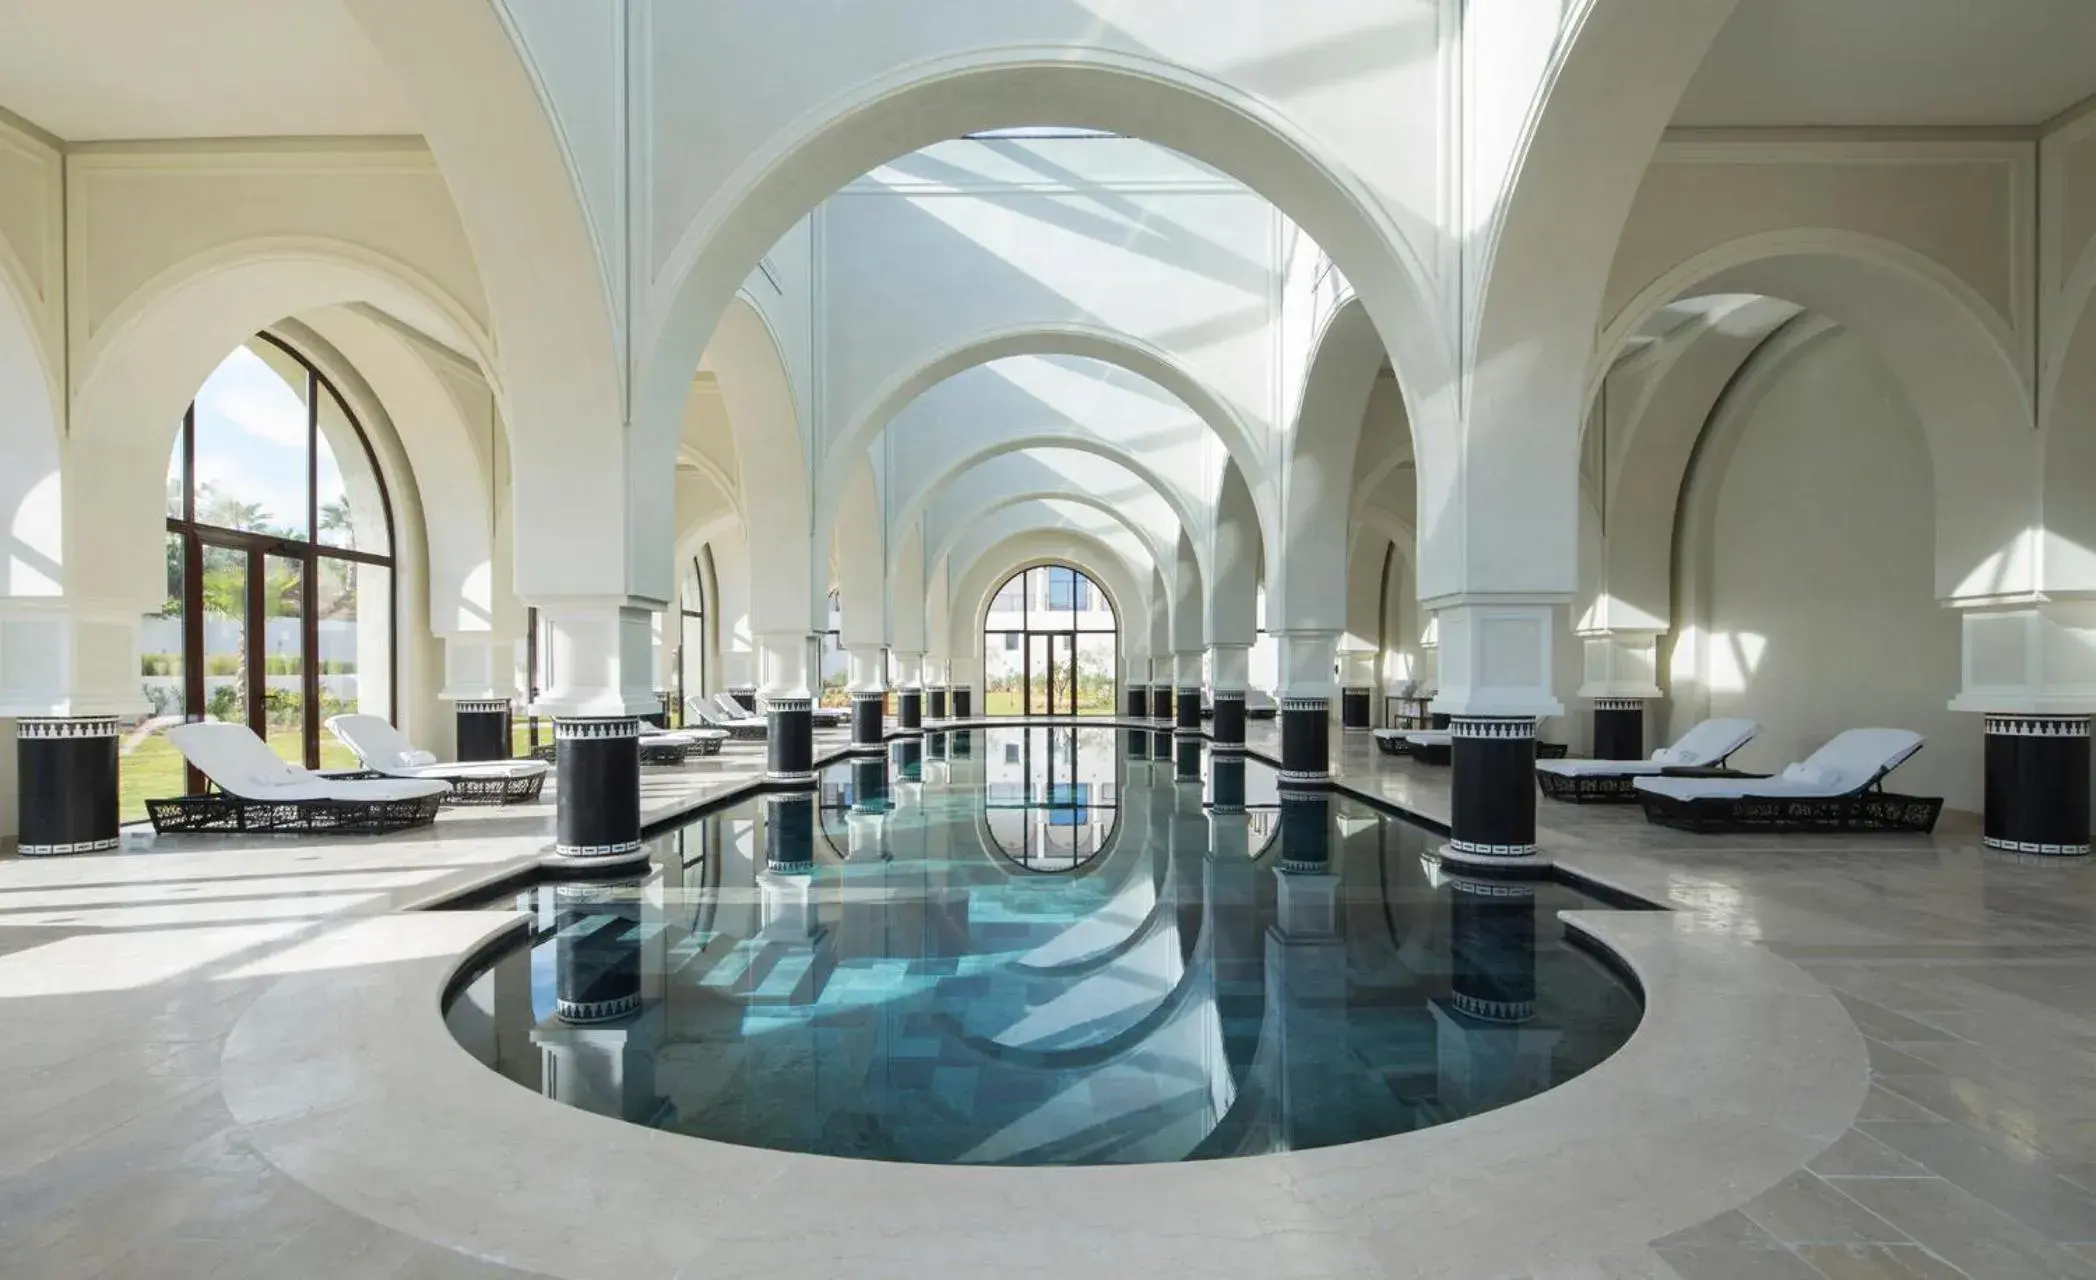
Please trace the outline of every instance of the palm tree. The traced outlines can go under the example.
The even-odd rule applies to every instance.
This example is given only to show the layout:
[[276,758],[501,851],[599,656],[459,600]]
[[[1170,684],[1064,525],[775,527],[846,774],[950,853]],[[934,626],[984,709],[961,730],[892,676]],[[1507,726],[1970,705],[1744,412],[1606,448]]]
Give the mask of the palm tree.
[[[321,505],[319,512],[319,535],[316,540],[332,545],[354,549],[356,545],[353,517],[348,500],[344,497],[331,500]],[[337,538],[327,537],[330,533],[343,535]]]

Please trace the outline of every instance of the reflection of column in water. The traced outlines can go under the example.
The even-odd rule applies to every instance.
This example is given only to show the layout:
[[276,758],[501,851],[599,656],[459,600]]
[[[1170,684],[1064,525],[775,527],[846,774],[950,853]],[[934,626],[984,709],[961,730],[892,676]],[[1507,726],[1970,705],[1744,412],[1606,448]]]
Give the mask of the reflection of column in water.
[[1246,768],[1244,760],[1239,756],[1217,755],[1210,767],[1207,802],[1212,811],[1217,814],[1244,814],[1246,799]]
[[1536,911],[1534,887],[1521,881],[1457,878],[1449,880],[1451,971],[1450,996],[1430,1002],[1437,1027],[1437,1056],[1441,1101],[1458,1115],[1501,1105],[1538,1092],[1551,1084],[1551,1055],[1562,1033],[1536,1023]]
[[1280,818],[1281,870],[1321,874],[1328,869],[1330,859],[1331,793],[1321,790],[1283,787],[1279,792]]
[[884,855],[883,838],[890,806],[889,775],[886,757],[860,758],[853,763],[853,805],[846,816],[848,861],[859,862],[876,860]]
[[954,759],[964,760],[972,758],[974,734],[967,729],[951,733],[951,753]]
[[805,874],[813,871],[816,818],[816,793],[810,790],[766,795],[764,799],[766,826],[766,868],[776,874]]
[[898,777],[902,782],[917,783],[922,781],[924,750],[922,738],[900,739],[896,744],[895,756]]
[[1338,930],[1338,878],[1330,859],[1331,794],[1321,790],[1284,788],[1280,791],[1282,852],[1274,871],[1274,918],[1265,938],[1265,1006],[1268,1119],[1277,1129],[1268,1137],[1276,1149],[1294,1149],[1333,1144],[1355,1137],[1362,1076],[1349,1039],[1345,945]]
[[1122,730],[1124,752],[1130,762],[1148,762],[1151,734],[1145,730]]
[[1203,743],[1199,737],[1178,737],[1175,742],[1176,762],[1175,778],[1178,782],[1198,785],[1201,780],[1201,768],[1203,753]]
[[662,1031],[662,1002],[644,1006],[641,996],[643,945],[647,933],[642,920],[641,882],[637,880],[556,886],[555,1017],[532,1033],[542,1053],[542,1092],[572,1106],[641,1123],[653,1122],[663,1105],[654,1088],[654,1056]]
[[556,904],[556,1014],[561,1021],[572,1025],[600,1024],[628,1017],[640,1009],[641,928],[640,879],[613,882],[557,885],[553,891]]
[[948,755],[948,735],[943,732],[933,732],[926,735],[925,741],[929,757],[933,760],[944,761]]
[[1174,735],[1170,730],[1153,731],[1151,738],[1151,755],[1156,761],[1171,762],[1174,758],[1173,751]]

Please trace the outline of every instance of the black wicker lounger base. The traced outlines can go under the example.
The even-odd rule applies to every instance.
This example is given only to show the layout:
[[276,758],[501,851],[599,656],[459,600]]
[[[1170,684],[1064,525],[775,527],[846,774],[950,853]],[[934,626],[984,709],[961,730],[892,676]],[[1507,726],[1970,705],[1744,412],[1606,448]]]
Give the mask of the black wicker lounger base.
[[437,777],[451,784],[452,791],[442,799],[445,804],[457,806],[489,806],[528,803],[538,799],[548,774],[543,771],[526,776],[518,777],[484,776],[478,777]]
[[[690,741],[682,740],[665,742],[641,739],[639,749],[639,762],[644,765],[673,765],[683,763],[689,754],[711,755],[719,752],[719,740]],[[531,758],[550,763],[557,763],[557,743],[546,743],[533,748],[530,753]]]
[[1382,754],[1393,756],[1404,756],[1412,753],[1412,745],[1400,736],[1394,735],[1377,735],[1374,740]]
[[1649,791],[1638,793],[1649,822],[1694,832],[1788,832],[1811,831],[1928,833],[1934,829],[1944,803],[1943,799],[1906,796],[1874,789],[1833,797],[1710,797],[1680,799]]
[[256,801],[218,793],[209,795],[147,800],[148,813],[157,834],[177,834],[194,832],[380,834],[431,824],[444,797],[437,795],[397,800],[352,801],[334,800]]

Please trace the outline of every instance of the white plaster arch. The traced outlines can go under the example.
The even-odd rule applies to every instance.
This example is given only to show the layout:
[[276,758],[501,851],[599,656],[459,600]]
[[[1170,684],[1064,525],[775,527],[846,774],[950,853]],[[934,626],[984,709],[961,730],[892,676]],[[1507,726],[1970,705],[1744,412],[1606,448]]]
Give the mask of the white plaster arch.
[[61,458],[61,392],[58,371],[32,319],[29,301],[35,294],[5,237],[0,237],[0,455],[8,461],[0,469],[0,597],[57,595],[62,591],[64,554]]
[[2041,589],[2051,593],[2096,593],[2096,242],[2092,245],[2061,292],[2059,313],[2066,328],[2041,387],[2042,423],[2042,523],[2044,530]]
[[1141,338],[1090,326],[1066,324],[1022,327],[978,335],[943,352],[920,367],[897,374],[850,423],[825,456],[818,503],[834,495],[854,459],[868,451],[902,410],[932,387],[970,369],[1017,356],[1058,355],[1094,360],[1126,370],[1169,392],[1208,425],[1228,453],[1251,476],[1262,481],[1268,476],[1267,449],[1240,411],[1208,387],[1175,355]]
[[[1422,448],[1419,463],[1422,483],[1420,595],[1429,599],[1471,590],[1572,591],[1576,586],[1576,485],[1580,400],[1609,272],[1644,173],[1687,86],[1738,0],[1563,0],[1550,22],[1524,6],[1470,6],[1466,23],[1467,57],[1499,95],[1480,92],[1468,143],[1473,179],[1468,278],[1477,282],[1466,317],[1460,511],[1439,505],[1441,464]],[[1521,84],[1534,84],[1524,110],[1506,111]],[[1420,433],[1423,447],[1438,447],[1431,433]],[[1416,376],[1400,361],[1400,379]]]
[[927,561],[935,564],[959,551],[965,539],[985,521],[1003,511],[1033,503],[1074,505],[1102,513],[1125,530],[1149,555],[1153,564],[1166,565],[1176,563],[1168,554],[1172,549],[1157,541],[1156,534],[1112,504],[1092,495],[1056,490],[1041,490],[1000,495],[983,504],[955,523],[954,527]]
[[870,459],[863,459],[842,493],[835,519],[832,553],[841,608],[840,641],[847,646],[882,644],[888,636],[887,615],[882,599],[892,567],[886,550],[879,489]]
[[810,631],[826,601],[827,575],[817,575],[802,428],[787,368],[772,330],[758,308],[739,297],[729,305],[705,353],[705,365],[718,380],[735,444],[737,497],[749,534],[752,628],[757,634]]
[[1750,236],[1718,245],[1673,268],[1640,292],[1602,332],[1603,349],[1610,351],[1660,306],[1691,293],[1754,294],[1791,303],[1834,320],[1866,341],[1902,385],[1924,426],[1937,479],[1937,594],[1947,599],[1999,596],[2035,589],[2039,569],[2032,517],[2038,474],[2038,444],[2030,383],[2016,361],[2007,327],[1980,298],[1946,269],[1906,246],[1850,232],[1802,228]]
[[[1347,599],[1347,524],[1356,482],[1354,466],[1362,425],[1385,354],[1378,334],[1361,303],[1353,299],[1335,310],[1320,333],[1303,385],[1302,397],[1288,441],[1289,453],[1282,480],[1283,518],[1282,537],[1269,545],[1267,614],[1269,630],[1338,631],[1345,627]],[[1429,496],[1440,501],[1455,496],[1443,491]],[[1431,524],[1434,511],[1422,515]]]
[[958,458],[938,473],[926,478],[905,500],[890,523],[892,528],[904,528],[922,518],[929,506],[946,490],[986,463],[1000,457],[1040,450],[1065,450],[1088,454],[1116,463],[1143,482],[1170,507],[1183,529],[1202,529],[1190,496],[1178,485],[1144,461],[1139,453],[1116,442],[1081,434],[1026,436],[997,442]]
[[91,598],[152,606],[166,595],[161,544],[167,452],[183,409],[224,355],[279,319],[322,308],[358,302],[440,310],[469,336],[484,372],[487,340],[467,309],[411,267],[360,247],[303,236],[231,243],[166,269],[111,311],[110,320],[84,347],[76,376],[68,466],[66,516],[70,592],[77,585]]
[[1204,568],[1204,581],[1210,584],[1206,597],[1205,635],[1208,645],[1252,645],[1256,641],[1258,587],[1265,550],[1253,497],[1242,473],[1234,464],[1226,465],[1214,518],[1213,545]]
[[[893,158],[952,137],[992,128],[1050,120],[1141,137],[1220,168],[1273,199],[1337,261],[1364,300],[1393,355],[1422,390],[1447,392],[1453,364],[1439,324],[1430,272],[1386,210],[1297,127],[1271,105],[1211,77],[1159,60],[1103,50],[1057,46],[978,49],[923,61],[851,87],[773,138],[680,229],[641,307],[640,422],[666,417],[681,377],[754,262],[796,219],[846,182]],[[1410,408],[1417,425],[1452,423],[1453,397],[1434,393]]]

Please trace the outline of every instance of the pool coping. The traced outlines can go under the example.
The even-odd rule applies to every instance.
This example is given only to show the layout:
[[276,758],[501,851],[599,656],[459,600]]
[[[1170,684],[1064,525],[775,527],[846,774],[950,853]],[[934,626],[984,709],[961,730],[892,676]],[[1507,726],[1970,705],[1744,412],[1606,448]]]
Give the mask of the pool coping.
[[438,998],[479,955],[528,923],[517,912],[419,912],[359,920],[304,946],[232,1030],[221,1061],[225,1102],[258,1153],[328,1201],[409,1234],[489,1260],[568,1278],[673,1274],[693,1264],[718,1277],[816,1265],[841,1274],[1149,1276],[1198,1269],[1225,1277],[1515,1274],[1627,1251],[1744,1202],[1800,1167],[1844,1133],[1860,1110],[1869,1076],[1863,1038],[1831,992],[1792,963],[1748,942],[1704,931],[1684,912],[1581,910],[1561,914],[1568,928],[1619,959],[1644,993],[1644,1017],[1618,1052],[1575,1079],[1504,1108],[1425,1130],[1311,1151],[1181,1164],[1030,1169],[890,1164],[744,1148],[635,1126],[563,1106],[486,1069],[449,1035]]

